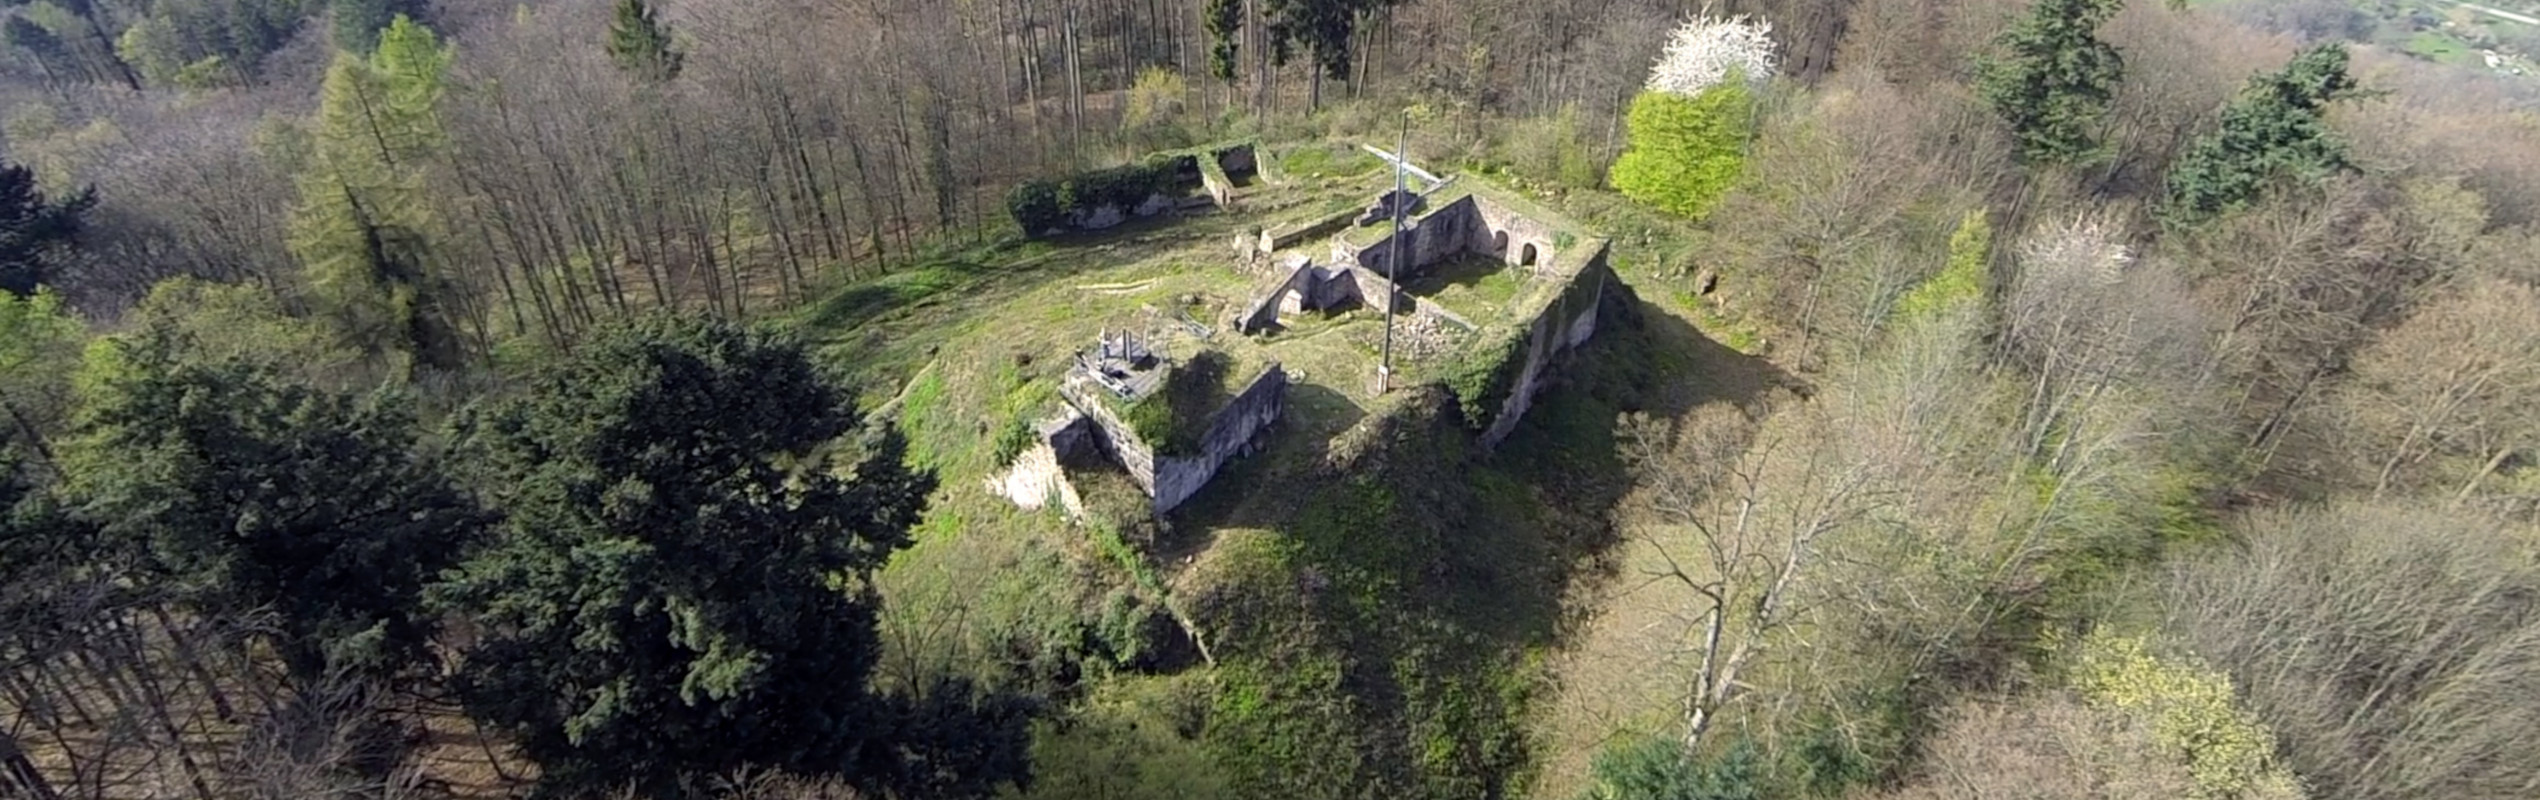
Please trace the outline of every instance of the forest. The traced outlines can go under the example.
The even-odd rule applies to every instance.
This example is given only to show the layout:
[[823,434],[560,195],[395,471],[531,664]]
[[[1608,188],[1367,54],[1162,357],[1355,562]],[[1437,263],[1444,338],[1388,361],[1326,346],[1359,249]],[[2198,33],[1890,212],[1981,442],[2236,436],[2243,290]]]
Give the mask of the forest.
[[[2319,0],[754,0],[0,0],[0,799],[1556,798],[1562,800],[2540,797],[2540,74],[2540,4]],[[1476,445],[1454,386],[1301,394],[1264,452],[1170,515],[1128,509],[1118,485],[1088,484],[1084,519],[996,504],[981,485],[1022,450],[1066,345],[1137,305],[1198,306],[1191,276],[1265,230],[1225,212],[1050,236],[1049,220],[1155,152],[1248,141],[1286,183],[1249,196],[1306,207],[1394,177],[1358,145],[1395,146],[1416,163],[1550,208],[1611,240],[1613,307],[1504,443]]]

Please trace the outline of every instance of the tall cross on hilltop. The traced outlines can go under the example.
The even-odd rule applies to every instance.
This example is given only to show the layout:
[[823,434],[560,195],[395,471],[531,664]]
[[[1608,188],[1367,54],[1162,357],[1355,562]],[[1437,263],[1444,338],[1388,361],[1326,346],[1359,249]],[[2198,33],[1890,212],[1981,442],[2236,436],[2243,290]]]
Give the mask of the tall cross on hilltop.
[[1393,225],[1387,261],[1387,294],[1382,311],[1385,327],[1377,381],[1377,394],[1381,395],[1389,391],[1392,372],[1391,357],[1395,295],[1400,292],[1397,278],[1402,252],[1402,242],[1407,232],[1405,225],[1406,196],[1405,171],[1407,164],[1407,136],[1409,116],[1407,109],[1404,113],[1396,150],[1392,159],[1396,181],[1393,194],[1388,197],[1388,204],[1391,208]]

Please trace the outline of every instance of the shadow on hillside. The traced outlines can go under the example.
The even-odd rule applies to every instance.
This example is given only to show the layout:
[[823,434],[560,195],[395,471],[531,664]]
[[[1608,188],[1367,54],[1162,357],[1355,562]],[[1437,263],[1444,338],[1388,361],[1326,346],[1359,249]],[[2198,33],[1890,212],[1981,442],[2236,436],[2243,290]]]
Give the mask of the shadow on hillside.
[[1279,424],[1264,434],[1257,453],[1228,462],[1203,490],[1170,515],[1168,530],[1156,543],[1155,557],[1169,569],[1180,565],[1213,542],[1213,530],[1230,527],[1272,527],[1294,509],[1294,493],[1283,490],[1309,485],[1324,471],[1333,436],[1363,421],[1368,413],[1342,392],[1317,383],[1294,383],[1287,390],[1286,408]]
[[[1723,402],[1757,414],[1774,392],[1798,389],[1800,381],[1766,359],[1741,353],[1708,337],[1683,318],[1628,294],[1621,313],[1609,314],[1607,327],[1575,353],[1516,429],[1487,461],[1494,469],[1504,470],[1540,497],[1548,515],[1542,530],[1552,546],[1556,577],[1544,588],[1565,593],[1573,582],[1611,568],[1607,560],[1620,538],[1613,514],[1634,485],[1617,433],[1626,414],[1642,414],[1662,419],[1683,417],[1699,407]],[[1563,618],[1526,633],[1527,642],[1560,635],[1573,620]]]

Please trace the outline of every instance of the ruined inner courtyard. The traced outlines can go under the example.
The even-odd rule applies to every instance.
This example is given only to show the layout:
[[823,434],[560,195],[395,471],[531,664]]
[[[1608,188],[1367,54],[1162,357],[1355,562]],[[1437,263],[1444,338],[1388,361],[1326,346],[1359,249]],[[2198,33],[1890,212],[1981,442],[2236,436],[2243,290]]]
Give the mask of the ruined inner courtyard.
[[[1154,253],[1125,265],[1081,271],[1068,296],[1040,306],[1050,325],[1035,327],[1036,338],[1005,337],[1019,383],[1049,379],[1057,388],[1010,401],[990,488],[1027,509],[1056,502],[1078,516],[1084,512],[1065,465],[1114,464],[1123,469],[1160,515],[1193,498],[1221,469],[1285,436],[1325,440],[1384,402],[1377,365],[1390,350],[1392,388],[1450,380],[1479,354],[1509,362],[1510,391],[1475,418],[1522,414],[1546,360],[1591,335],[1606,279],[1605,242],[1511,193],[1468,180],[1415,181],[1403,234],[1390,219],[1391,170],[1377,168],[1336,175],[1289,174],[1267,167],[1247,186],[1210,180],[1207,203],[1179,203],[1182,211],[1133,220],[1112,230],[1064,235],[1037,247],[1092,260]],[[1506,434],[1506,424],[1481,431],[1486,446]],[[1192,382],[1190,365],[1208,364],[1205,381]]]

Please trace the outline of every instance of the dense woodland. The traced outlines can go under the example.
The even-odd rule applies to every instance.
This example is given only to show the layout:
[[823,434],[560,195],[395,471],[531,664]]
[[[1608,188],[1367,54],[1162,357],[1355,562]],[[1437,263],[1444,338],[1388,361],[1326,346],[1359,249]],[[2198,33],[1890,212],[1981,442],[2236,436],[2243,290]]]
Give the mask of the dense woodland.
[[[10,0],[0,14],[0,765],[0,798],[881,797],[2392,798],[2540,796],[2540,238],[2540,79],[2418,60],[2374,45],[2317,0],[2121,4],[2115,0],[986,0],[982,2],[607,0]],[[996,647],[926,649],[884,575],[926,528],[942,485],[892,422],[902,389],[805,343],[801,310],[846,289],[1017,243],[1005,198],[1015,184],[1226,137],[1386,139],[1406,117],[1419,160],[1531,193],[1609,235],[1636,300],[1511,456],[1400,446],[1383,475],[1485,469],[1540,503],[1557,636],[1392,662],[1403,691],[1372,690],[1346,665],[1262,643],[1291,623],[1346,653],[1350,619],[1427,619],[1422,589],[1346,611],[1288,597],[1201,595],[1175,620],[1218,630],[1203,715],[1122,710],[1102,680],[1147,663],[1070,617],[1064,635],[995,629]],[[1458,555],[1392,554],[1414,587],[1468,576]]]

